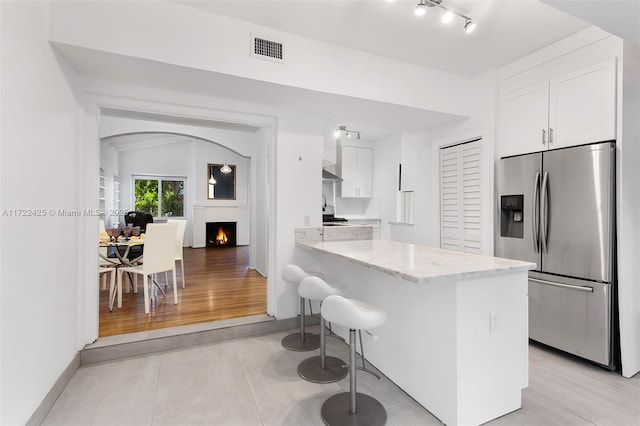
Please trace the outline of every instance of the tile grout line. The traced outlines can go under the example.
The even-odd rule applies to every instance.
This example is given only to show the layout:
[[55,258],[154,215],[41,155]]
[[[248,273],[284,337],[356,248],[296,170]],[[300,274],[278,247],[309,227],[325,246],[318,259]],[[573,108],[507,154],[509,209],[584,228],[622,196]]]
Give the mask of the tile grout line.
[[161,368],[164,356],[163,356],[161,352],[158,357],[158,362],[156,374],[156,385],[154,394],[152,410],[151,415],[151,419],[150,426],[154,425],[154,420],[157,402],[157,396],[159,387],[160,375],[162,368]]
[[264,426],[264,420],[256,402],[254,390],[251,385],[247,376],[244,363],[242,361],[238,353],[237,343],[242,340],[248,339],[246,337],[241,339],[234,339],[231,341],[233,345],[234,353],[241,367],[244,379],[246,384],[249,389],[254,406],[260,420],[260,423]]

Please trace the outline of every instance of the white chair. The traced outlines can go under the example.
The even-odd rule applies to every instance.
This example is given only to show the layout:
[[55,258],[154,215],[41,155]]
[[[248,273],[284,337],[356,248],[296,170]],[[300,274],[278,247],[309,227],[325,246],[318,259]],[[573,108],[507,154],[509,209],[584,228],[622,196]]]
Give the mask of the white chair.
[[98,267],[98,274],[99,278],[102,277],[103,283],[103,289],[105,289],[106,276],[109,272],[111,274],[110,278],[109,293],[109,311],[112,311],[115,297],[115,291],[116,285],[115,287],[117,269],[113,267]]
[[[175,247],[175,261],[179,261],[180,265],[182,284],[182,288],[185,288],[184,264],[183,255],[183,245],[187,222],[186,220],[168,219],[167,223],[177,223],[177,235]],[[167,277],[165,275],[165,283]]]
[[143,275],[145,313],[150,313],[150,300],[152,292],[149,286],[154,282],[150,279],[150,275],[164,272],[171,271],[173,275],[173,281],[174,303],[178,303],[177,287],[176,282],[175,241],[177,233],[177,224],[173,223],[167,223],[163,224],[147,224],[144,248],[143,262],[141,265],[129,266],[125,266],[118,268],[118,307],[121,307],[122,291],[122,276],[123,272],[128,272]]
[[[306,359],[301,362],[298,367],[298,373],[302,378],[315,383],[330,383],[338,381],[345,377],[348,373],[348,369],[344,368],[346,362],[336,357],[330,356],[326,356],[326,334],[325,319],[321,315],[320,326],[320,354]],[[302,280],[298,288],[298,293],[300,297],[311,301],[318,301],[321,305],[325,298],[340,293],[337,289],[326,283],[323,279],[313,276],[308,276]]]
[[332,396],[323,403],[321,410],[322,419],[326,425],[335,425],[358,424],[374,426],[385,425],[387,416],[386,410],[377,400],[367,394],[357,393],[356,386],[356,365],[355,361],[356,345],[356,330],[375,328],[383,324],[387,320],[385,312],[361,301],[350,299],[337,295],[330,295],[324,299],[321,308],[321,314],[324,319],[333,323],[349,328],[349,338],[350,360],[349,364],[350,386],[349,392],[340,393]]

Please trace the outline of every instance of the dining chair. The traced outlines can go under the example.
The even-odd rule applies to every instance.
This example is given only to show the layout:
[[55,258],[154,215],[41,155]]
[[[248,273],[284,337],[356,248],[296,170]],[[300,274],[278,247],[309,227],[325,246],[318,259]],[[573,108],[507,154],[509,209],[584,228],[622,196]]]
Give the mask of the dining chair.
[[122,273],[129,272],[143,276],[143,288],[145,307],[145,313],[150,313],[150,299],[154,293],[150,287],[154,282],[149,275],[171,271],[173,275],[173,282],[174,304],[178,303],[176,279],[175,246],[175,241],[177,233],[177,224],[173,223],[166,223],[164,224],[151,224],[147,225],[143,259],[143,263],[139,265],[125,266],[118,268],[118,280],[117,287],[118,307],[121,307],[122,291]]
[[[167,223],[177,223],[177,232],[175,248],[175,261],[180,263],[181,276],[182,284],[182,288],[185,288],[184,264],[183,255],[183,249],[184,237],[186,230],[187,221],[178,219],[168,219]],[[165,277],[165,283],[167,278]]]
[[106,275],[110,272],[109,299],[109,311],[112,311],[115,297],[116,281],[117,268],[113,267],[98,267],[98,278],[102,277],[103,285],[103,291],[105,288]]

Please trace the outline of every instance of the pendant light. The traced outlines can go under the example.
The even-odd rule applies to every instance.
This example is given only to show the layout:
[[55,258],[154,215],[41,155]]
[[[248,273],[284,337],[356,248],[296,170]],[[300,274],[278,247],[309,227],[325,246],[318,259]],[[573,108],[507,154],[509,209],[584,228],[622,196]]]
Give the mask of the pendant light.
[[220,171],[224,174],[228,174],[232,172],[232,168],[227,164],[227,150],[225,147],[225,162],[223,166],[221,167]]

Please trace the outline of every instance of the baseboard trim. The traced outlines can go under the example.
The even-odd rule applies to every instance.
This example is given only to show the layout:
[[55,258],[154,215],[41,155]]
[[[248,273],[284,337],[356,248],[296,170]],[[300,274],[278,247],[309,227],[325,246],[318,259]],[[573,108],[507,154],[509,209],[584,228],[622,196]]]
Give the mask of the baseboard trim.
[[52,407],[73,376],[80,366],[80,352],[77,352],[69,364],[62,373],[32,415],[26,424],[28,426],[37,426],[41,424]]
[[86,348],[80,351],[80,366],[99,362],[109,361],[187,347],[212,343],[246,337],[250,337],[295,328],[298,323],[298,317],[267,321],[192,332],[176,335],[166,336],[106,346]]

